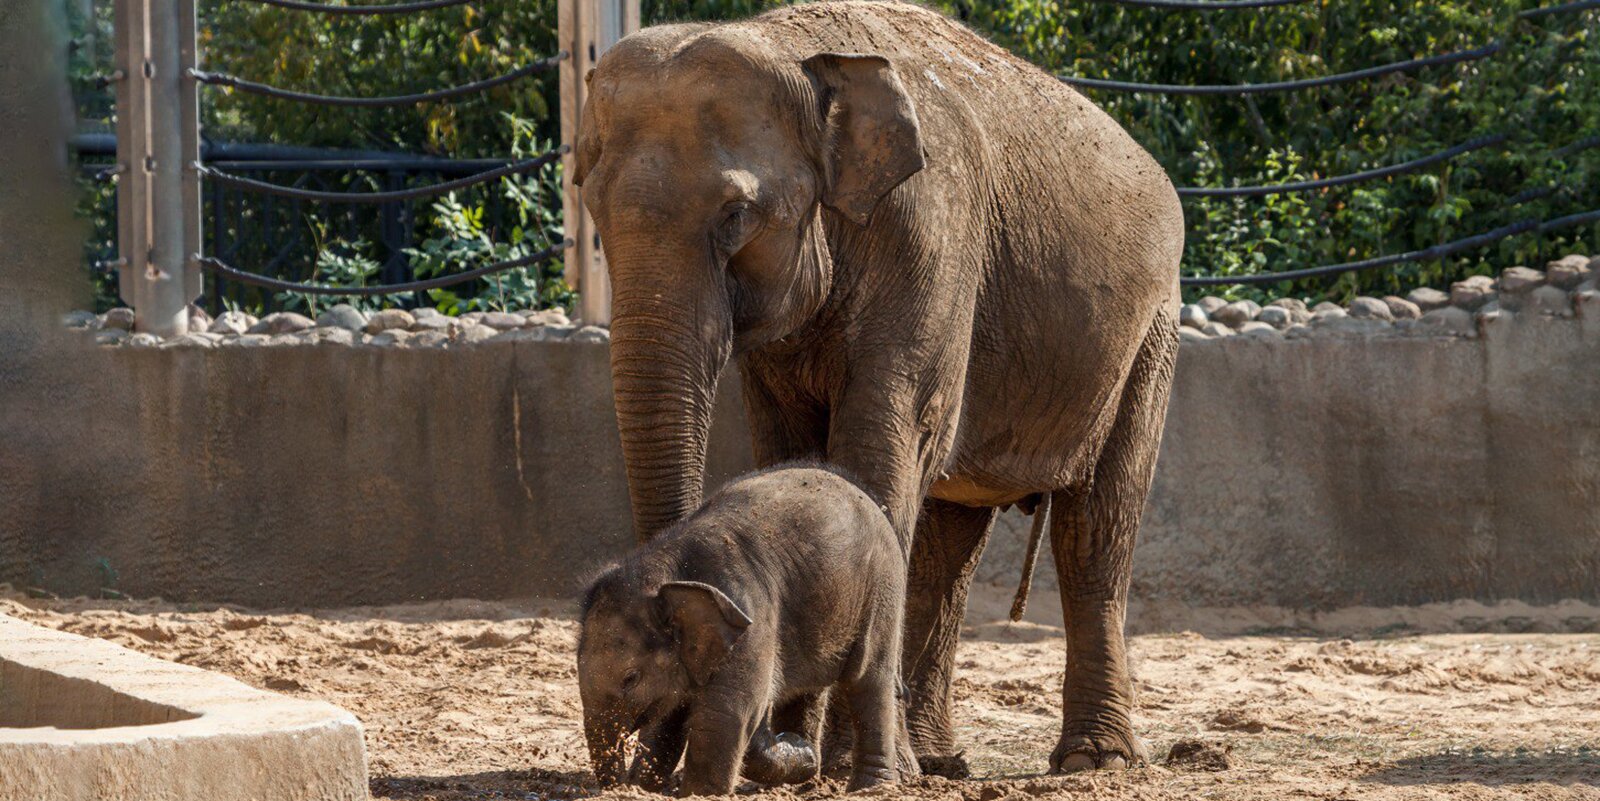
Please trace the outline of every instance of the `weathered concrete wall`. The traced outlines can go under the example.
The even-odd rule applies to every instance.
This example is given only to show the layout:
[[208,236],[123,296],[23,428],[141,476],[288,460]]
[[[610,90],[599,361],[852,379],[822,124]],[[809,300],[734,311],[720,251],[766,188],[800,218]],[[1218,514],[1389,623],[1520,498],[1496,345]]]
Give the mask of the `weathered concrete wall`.
[[[627,498],[603,344],[522,341],[415,350],[338,346],[197,349],[70,348],[78,380],[54,383],[26,415],[14,407],[0,447],[0,579],[65,592],[88,592],[110,583],[128,594],[272,605],[377,603],[419,598],[566,594],[630,542]],[[1239,337],[1184,344],[1157,478],[1136,562],[1136,597],[1195,604],[1252,603],[1306,606],[1477,598],[1600,599],[1600,320],[1518,316],[1495,320],[1480,338],[1333,335],[1274,340]],[[713,484],[750,464],[736,390],[730,381],[720,396],[712,459]],[[1004,518],[981,569],[985,580],[1013,583],[1026,521]]]

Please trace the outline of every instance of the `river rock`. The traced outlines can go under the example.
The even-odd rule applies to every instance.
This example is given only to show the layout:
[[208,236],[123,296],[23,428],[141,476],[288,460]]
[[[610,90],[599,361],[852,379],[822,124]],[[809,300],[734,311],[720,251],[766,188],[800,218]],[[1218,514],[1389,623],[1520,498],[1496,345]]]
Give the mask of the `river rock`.
[[1430,329],[1441,332],[1462,335],[1471,335],[1476,333],[1476,329],[1472,314],[1466,310],[1454,305],[1428,311],[1419,319],[1419,328]]
[[455,338],[460,343],[473,344],[485,341],[497,335],[499,331],[489,326],[471,323],[462,326],[458,329]]
[[589,325],[581,328],[571,334],[568,340],[578,343],[603,344],[609,343],[610,335],[608,330],[597,326]]
[[1409,292],[1405,299],[1417,306],[1424,313],[1450,305],[1451,298],[1449,294],[1440,290],[1429,287],[1420,287]]
[[1197,303],[1207,314],[1209,318],[1216,310],[1220,309],[1228,304],[1228,302],[1220,298],[1213,296],[1204,296]]
[[317,344],[351,346],[355,344],[360,333],[358,330],[354,330],[340,326],[317,328],[310,332],[301,332],[313,334]]
[[296,312],[277,312],[260,319],[257,323],[249,328],[247,333],[271,335],[273,336],[294,333],[314,328],[315,324],[312,320]]
[[227,336],[238,336],[246,333],[260,321],[255,317],[241,311],[225,311],[212,321],[211,325],[207,329],[209,333]]
[[479,320],[479,324],[500,331],[512,330],[523,327],[527,322],[525,318],[517,314],[495,311],[487,313]]
[[187,333],[166,340],[160,345],[163,349],[186,348],[212,349],[217,345],[213,340],[205,338],[199,333]]
[[1573,312],[1572,303],[1567,291],[1557,287],[1548,285],[1534,289],[1528,296],[1524,306],[1524,310],[1536,313],[1566,317],[1572,316]]
[[410,313],[402,309],[392,308],[379,311],[371,315],[362,329],[367,334],[376,335],[392,330],[403,330],[408,329],[414,324],[415,319]]
[[188,329],[190,333],[207,333],[213,321],[210,315],[202,308],[191,303],[188,307]]
[[350,305],[341,303],[330,307],[318,315],[316,322],[318,327],[325,328],[337,328],[353,332],[359,332],[364,331],[369,322],[367,315]]
[[1310,309],[1314,317],[1317,313],[1333,311],[1337,311],[1342,313],[1345,311],[1343,307],[1330,301],[1321,301]]
[[1216,321],[1211,321],[1201,331],[1207,335],[1214,338],[1219,338],[1233,336],[1235,333],[1233,329],[1227,325]]
[[1199,304],[1186,304],[1180,308],[1179,322],[1181,327],[1186,327],[1198,330],[1204,327],[1209,321],[1208,315]]
[[1581,284],[1593,274],[1589,258],[1581,255],[1573,254],[1548,263],[1546,269],[1546,279],[1549,284],[1567,290],[1572,290]]
[[1179,326],[1178,333],[1180,341],[1207,341],[1212,338],[1196,328],[1188,326]]
[[373,335],[368,344],[378,347],[395,347],[405,345],[413,335],[408,331],[402,328],[390,328]]
[[1515,266],[1504,269],[1500,276],[1498,285],[1501,292],[1509,294],[1522,294],[1544,285],[1546,280],[1544,273],[1524,266]]
[[1275,327],[1267,322],[1257,321],[1251,321],[1244,324],[1239,331],[1240,336],[1268,339],[1282,339],[1282,333]]
[[1283,308],[1292,312],[1297,311],[1304,312],[1309,316],[1310,311],[1305,302],[1297,298],[1279,298],[1272,301],[1268,304],[1269,308],[1274,307]]
[[447,345],[451,340],[450,335],[446,330],[432,329],[417,333],[406,343],[412,347],[441,347]]
[[1350,315],[1341,307],[1330,304],[1331,308],[1320,308],[1323,304],[1318,304],[1319,308],[1312,312],[1311,323],[1322,324],[1327,324],[1337,320],[1344,319]]
[[1421,318],[1422,310],[1414,303],[1398,296],[1390,295],[1382,299],[1389,309],[1391,316],[1394,320],[1414,320]]
[[1374,319],[1392,322],[1394,318],[1387,303],[1379,299],[1365,296],[1360,296],[1351,301],[1348,311],[1350,317],[1360,319]]
[[416,316],[413,324],[409,330],[415,333],[428,332],[449,332],[456,324],[454,319],[436,312],[430,316]]
[[1228,304],[1208,314],[1210,319],[1235,329],[1254,319],[1254,314],[1260,309],[1252,301],[1236,301]]
[[99,316],[88,310],[75,310],[68,312],[62,316],[61,321],[64,327],[75,330],[99,330],[102,326]]
[[522,312],[529,325],[570,325],[571,321],[563,310],[558,308],[553,309],[533,310]]
[[1465,310],[1472,311],[1480,308],[1496,296],[1494,280],[1487,276],[1479,276],[1470,277],[1452,284],[1450,293],[1452,305]]
[[132,347],[157,347],[161,344],[162,340],[158,337],[152,334],[144,332],[132,333],[125,341],[126,345]]
[[1257,315],[1256,322],[1268,325],[1277,330],[1285,329],[1294,322],[1291,315],[1291,309],[1285,306],[1269,305],[1261,310]]
[[95,332],[94,340],[97,345],[102,345],[113,346],[122,344],[130,335],[130,332],[123,329],[106,329]]
[[113,328],[132,331],[135,324],[135,313],[131,308],[123,307],[117,307],[107,311],[102,318],[102,328],[109,329]]
[[411,310],[414,320],[418,322],[428,319],[446,318],[446,316],[433,307],[420,307],[415,309]]

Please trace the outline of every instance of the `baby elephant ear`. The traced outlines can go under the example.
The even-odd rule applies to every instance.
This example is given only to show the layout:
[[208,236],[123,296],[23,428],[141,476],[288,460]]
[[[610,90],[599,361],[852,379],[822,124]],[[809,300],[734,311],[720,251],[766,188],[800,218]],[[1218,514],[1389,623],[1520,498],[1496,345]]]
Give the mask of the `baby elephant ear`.
[[882,197],[925,166],[922,138],[915,108],[892,64],[883,56],[821,52],[800,63],[815,85],[827,139],[823,144],[826,186],[823,196],[824,202],[859,225],[864,224]]
[[675,581],[663,585],[656,598],[659,616],[669,623],[677,633],[679,657],[695,686],[703,686],[726,659],[734,644],[752,622],[749,616],[718,588],[701,582]]

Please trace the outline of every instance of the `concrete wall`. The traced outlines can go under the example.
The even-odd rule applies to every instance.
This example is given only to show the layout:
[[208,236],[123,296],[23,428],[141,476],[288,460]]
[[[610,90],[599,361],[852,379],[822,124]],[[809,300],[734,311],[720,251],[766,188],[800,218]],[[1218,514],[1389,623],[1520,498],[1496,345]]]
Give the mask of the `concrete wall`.
[[[0,579],[62,592],[91,592],[109,583],[131,595],[275,605],[380,603],[427,597],[566,595],[630,542],[627,500],[603,344],[523,341],[416,350],[337,346],[197,349],[61,348],[77,379],[50,381],[0,420]],[[1519,315],[1494,321],[1481,338],[1318,336],[1276,341],[1239,337],[1184,344],[1159,469],[1136,562],[1135,597],[1192,604],[1254,603],[1305,607],[1475,598],[1600,599],[1600,318],[1556,319]],[[750,463],[732,381],[720,395],[712,448],[714,483]],[[1026,520],[1003,518],[980,572],[987,581],[1014,583]]]

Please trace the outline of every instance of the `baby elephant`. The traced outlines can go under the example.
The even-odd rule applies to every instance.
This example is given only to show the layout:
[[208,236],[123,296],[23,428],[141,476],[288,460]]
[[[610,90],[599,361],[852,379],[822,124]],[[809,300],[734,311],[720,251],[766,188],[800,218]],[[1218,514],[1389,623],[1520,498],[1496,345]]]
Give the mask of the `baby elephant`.
[[594,582],[584,599],[578,666],[586,736],[594,771],[603,785],[623,780],[626,737],[639,731],[639,750],[628,779],[662,791],[686,748],[681,789],[685,794],[730,794],[740,774],[764,783],[799,782],[817,775],[815,748],[797,735],[770,732],[772,710],[797,697],[836,686],[855,714],[853,790],[896,778],[897,689],[904,592],[904,559],[884,513],[853,482],[822,466],[785,466],[741,477],[710,498],[699,511],[641,547]]

